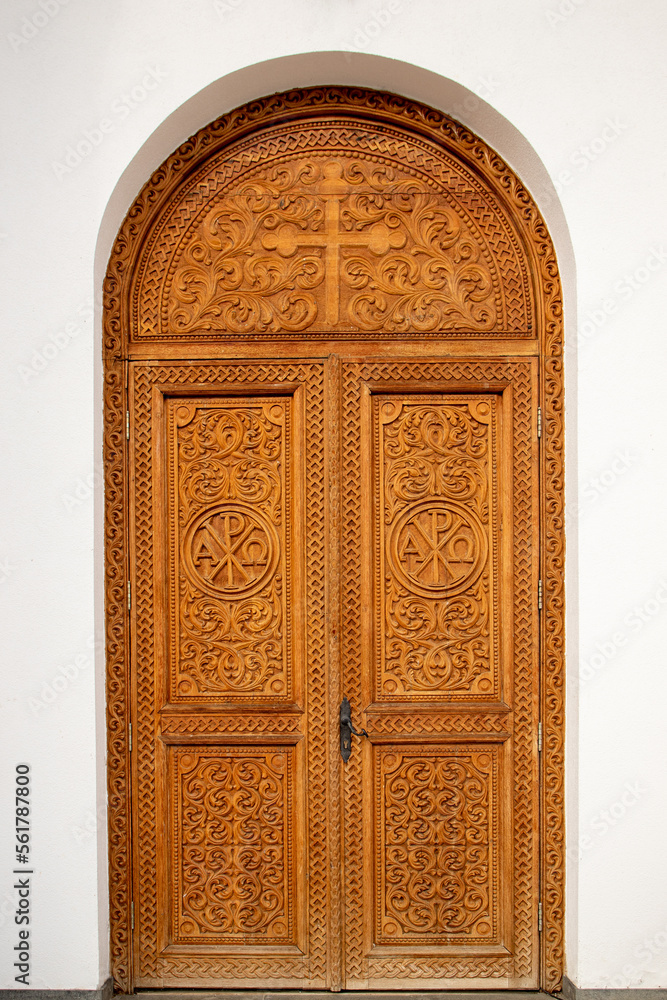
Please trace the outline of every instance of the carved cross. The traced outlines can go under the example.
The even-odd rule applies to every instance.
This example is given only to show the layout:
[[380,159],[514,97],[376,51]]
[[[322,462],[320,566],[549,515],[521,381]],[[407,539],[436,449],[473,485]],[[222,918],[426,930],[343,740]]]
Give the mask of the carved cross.
[[323,170],[325,179],[320,186],[320,192],[325,198],[325,219],[323,232],[301,232],[294,224],[285,223],[274,232],[266,234],[261,241],[266,250],[276,250],[282,257],[291,257],[301,248],[322,247],[325,251],[325,318],[327,325],[335,325],[339,319],[340,249],[349,247],[366,248],[377,256],[383,256],[390,249],[398,249],[404,246],[406,238],[403,233],[390,230],[383,222],[377,222],[363,232],[340,230],[340,202],[350,193],[350,185],[342,178],[342,165],[336,161],[328,161]]

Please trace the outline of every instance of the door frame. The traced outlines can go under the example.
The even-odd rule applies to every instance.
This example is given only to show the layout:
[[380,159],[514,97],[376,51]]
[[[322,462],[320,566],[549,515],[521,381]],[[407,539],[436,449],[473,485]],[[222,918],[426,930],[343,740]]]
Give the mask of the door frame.
[[[522,245],[518,248],[535,289],[533,322],[539,344],[541,413],[540,490],[541,576],[544,585],[541,627],[541,712],[544,748],[541,758],[541,896],[543,919],[541,942],[542,988],[553,992],[560,987],[563,970],[564,934],[564,506],[562,297],[554,247],[539,210],[515,174],[485,142],[442,112],[392,94],[327,86],[272,96],[231,112],[198,132],[157,170],[138,195],[116,238],[104,284],[104,395],[105,565],[109,846],[111,945],[112,972],[117,989],[133,992],[132,937],[131,806],[130,650],[131,646],[128,579],[129,528],[128,513],[129,468],[126,434],[128,406],[128,366],[137,292],[135,278],[160,211],[212,151],[277,122],[335,114],[361,116],[376,123],[401,127],[445,147],[494,191]],[[168,350],[157,345],[155,359],[168,360]],[[499,357],[503,342],[493,352],[479,357]]]

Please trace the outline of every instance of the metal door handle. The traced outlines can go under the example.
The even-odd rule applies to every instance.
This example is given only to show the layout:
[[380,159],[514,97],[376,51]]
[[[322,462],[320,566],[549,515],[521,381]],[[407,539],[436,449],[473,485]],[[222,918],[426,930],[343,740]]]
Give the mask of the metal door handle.
[[369,737],[366,730],[357,731],[354,727],[351,720],[351,707],[348,698],[344,697],[340,706],[340,750],[343,761],[347,762],[351,753],[351,739],[352,735]]

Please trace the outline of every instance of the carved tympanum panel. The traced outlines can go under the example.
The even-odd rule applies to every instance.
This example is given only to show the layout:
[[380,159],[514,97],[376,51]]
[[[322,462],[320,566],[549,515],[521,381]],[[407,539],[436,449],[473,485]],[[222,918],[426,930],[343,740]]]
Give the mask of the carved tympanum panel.
[[197,331],[221,329],[236,334],[251,332],[300,332],[312,327],[353,328],[363,331],[427,332],[462,329],[489,331],[497,327],[502,310],[497,273],[481,232],[456,204],[432,190],[424,180],[389,161],[375,162],[347,153],[336,158],[301,157],[246,175],[193,225],[176,256],[172,282],[165,305],[167,321],[174,334],[189,335]]
[[155,237],[142,259],[132,296],[132,339],[140,342],[155,338],[184,339],[253,335],[263,337],[335,334],[368,337],[383,332],[411,337],[437,334],[533,337],[535,308],[531,277],[525,266],[519,240],[496,195],[476,171],[467,169],[444,145],[391,127],[344,120],[320,122],[300,121],[275,126],[260,137],[241,139],[198,171],[156,221]]
[[254,696],[290,698],[292,692],[291,627],[292,606],[286,605],[292,562],[290,526],[285,525],[291,502],[292,457],[290,453],[291,399],[271,398],[264,400],[169,400],[169,465],[176,480],[170,490],[172,537],[169,545],[173,586],[171,598],[171,699],[175,701],[224,696],[236,700]]
[[496,576],[497,556],[497,488],[496,399],[491,394],[470,397],[373,397],[373,410],[377,455],[377,550],[382,554],[378,582],[378,635],[383,634],[377,690],[378,699],[421,698],[431,700],[499,697]]

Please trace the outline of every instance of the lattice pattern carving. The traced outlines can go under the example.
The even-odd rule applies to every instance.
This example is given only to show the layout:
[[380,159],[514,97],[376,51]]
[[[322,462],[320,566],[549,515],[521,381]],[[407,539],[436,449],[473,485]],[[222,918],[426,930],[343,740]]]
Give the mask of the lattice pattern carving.
[[104,379],[105,414],[104,419],[105,501],[105,591],[107,687],[107,763],[110,919],[111,926],[110,959],[115,981],[121,989],[127,989],[132,980],[132,970],[129,872],[131,868],[130,845],[130,804],[128,727],[129,697],[126,654],[127,650],[127,616],[125,596],[127,581],[126,490],[126,471],[122,416],[125,411],[124,366],[116,362],[107,364]]
[[[330,458],[328,491],[324,492],[329,514],[328,551],[328,571],[327,578],[329,595],[341,592],[342,576],[340,540],[341,536],[342,500],[341,464],[338,458],[341,442],[341,366],[339,357],[330,357],[327,365],[328,377],[326,389],[326,444]],[[329,650],[328,663],[328,692],[329,720],[335,720],[339,711],[343,678],[341,661],[342,641],[342,610],[338,601],[329,601],[329,622],[327,633]],[[328,727],[329,775],[330,788],[339,790],[338,795],[331,796],[328,825],[332,844],[341,846],[343,834],[341,820],[342,816],[340,734],[335,724]],[[332,920],[330,924],[328,939],[331,962],[330,969],[329,988],[335,990],[345,987],[342,920]],[[339,866],[334,866],[330,881],[330,905],[332,913],[343,914],[343,874]]]
[[156,784],[154,739],[156,702],[155,691],[155,637],[153,581],[154,549],[154,524],[152,468],[154,459],[150,405],[150,385],[153,373],[144,369],[137,373],[135,384],[134,442],[135,462],[134,514],[135,520],[135,621],[137,709],[136,738],[138,807],[137,811],[138,841],[137,858],[141,888],[141,917],[135,939],[138,953],[134,955],[138,966],[143,964],[142,975],[156,976],[156,947],[158,915],[156,879],[155,875],[157,846],[155,807]]
[[406,736],[424,736],[450,734],[471,735],[477,733],[488,733],[494,735],[507,735],[508,724],[506,719],[498,715],[475,714],[455,715],[442,713],[437,715],[419,713],[407,716],[394,717],[378,716],[368,712],[369,730],[373,736],[395,735]]
[[542,810],[545,843],[542,852],[544,932],[541,938],[545,989],[554,992],[561,987],[564,959],[565,894],[564,889],[565,863],[564,796],[565,670],[565,620],[564,441],[563,398],[564,394],[562,304],[558,270],[549,233],[539,213],[535,209],[528,218],[532,240],[539,248],[539,272],[544,301],[543,365],[542,386],[545,419],[542,463],[543,495],[541,501],[543,561],[543,576],[546,598],[542,620],[543,677],[542,710],[544,730]]
[[533,964],[532,951],[535,920],[535,862],[530,845],[535,829],[535,797],[533,793],[537,780],[537,764],[534,758],[534,686],[530,683],[537,669],[537,654],[534,625],[535,596],[532,504],[535,487],[531,471],[532,411],[528,380],[524,377],[514,381],[514,427],[515,441],[513,467],[514,577],[514,745],[515,773],[514,834],[514,902],[516,926],[515,967],[517,976],[529,976]]
[[444,960],[433,959],[407,960],[399,967],[390,961],[371,957],[368,962],[368,971],[371,982],[376,983],[383,980],[400,979],[419,981],[438,980],[450,981],[455,984],[457,980],[495,979],[512,976],[512,959],[500,958],[469,960]]
[[261,734],[265,736],[272,735],[297,734],[301,730],[298,717],[282,716],[226,716],[207,717],[199,715],[167,716],[162,720],[161,732],[164,737],[183,735],[210,735],[218,733],[233,734]]
[[[342,631],[342,661],[348,668],[344,681],[345,691],[352,704],[362,706],[361,648],[362,640],[359,610],[361,603],[360,485],[361,481],[360,422],[360,383],[347,366],[342,367],[342,522],[344,526],[342,550],[342,586],[347,599],[343,608]],[[344,784],[345,846],[346,867],[344,900],[346,947],[346,973],[349,982],[366,981],[364,934],[365,927],[363,874],[364,868],[363,847],[362,762],[360,754],[352,754],[346,766],[347,779]]]

